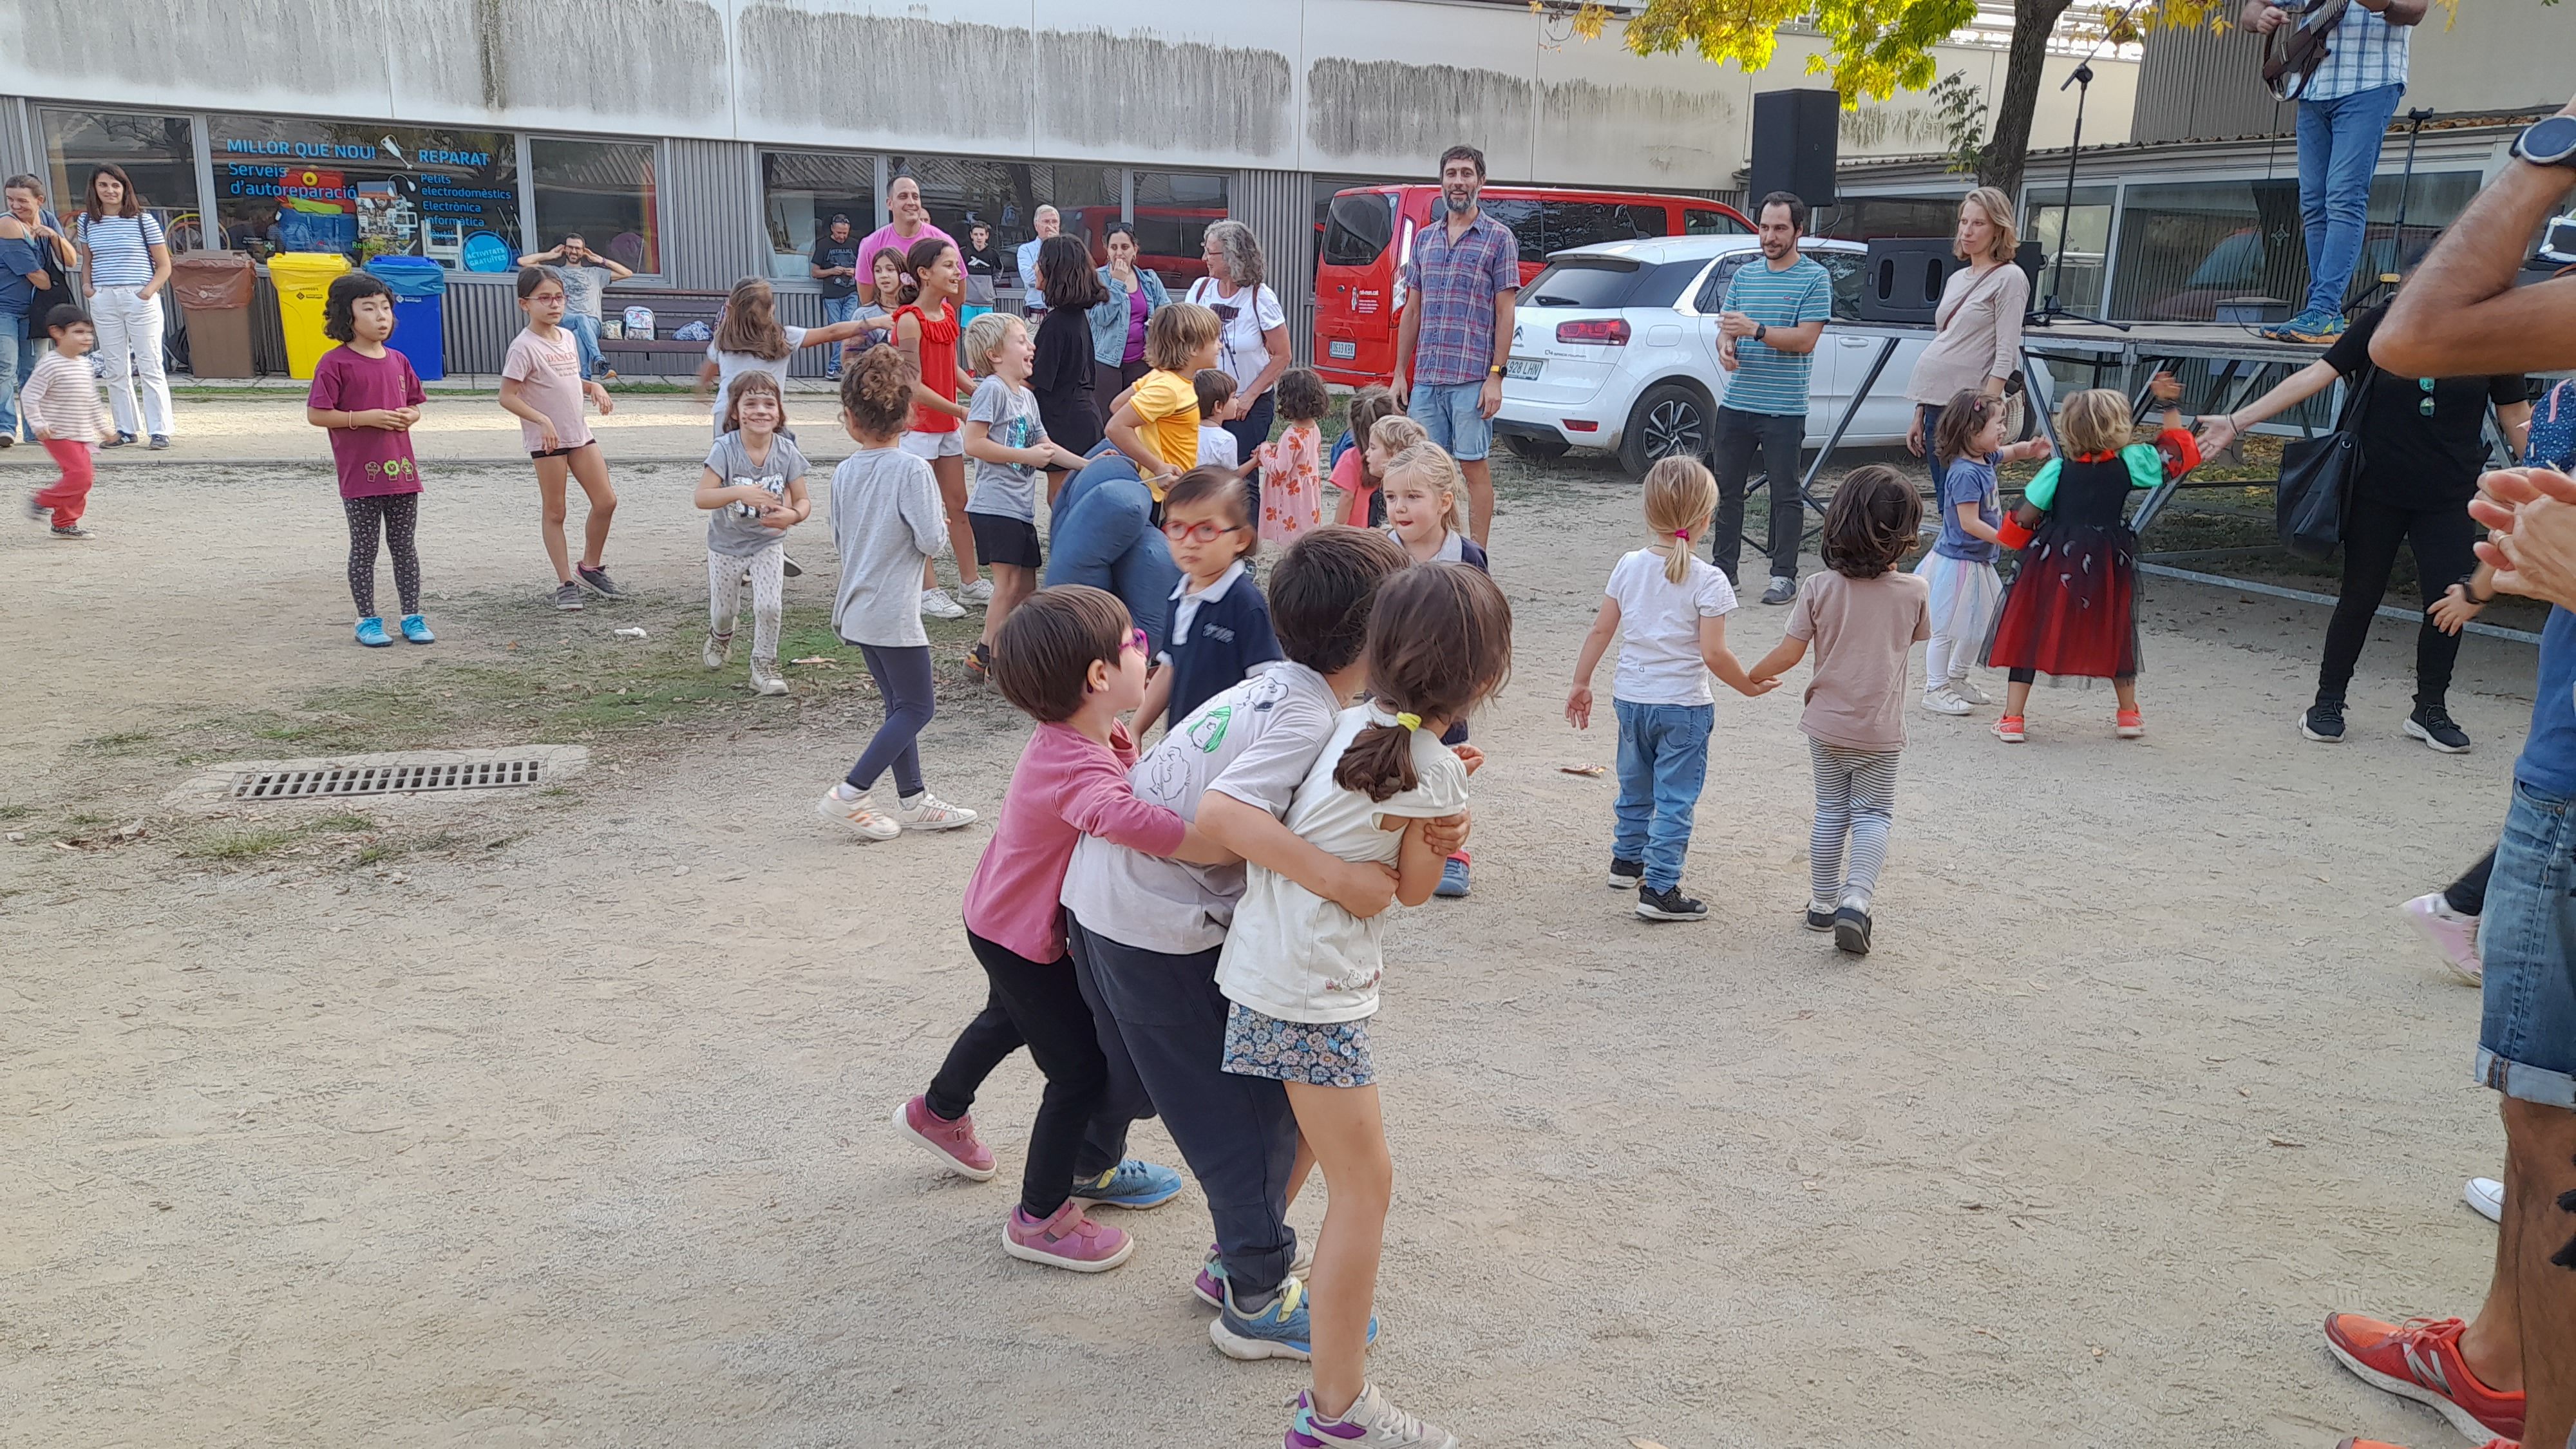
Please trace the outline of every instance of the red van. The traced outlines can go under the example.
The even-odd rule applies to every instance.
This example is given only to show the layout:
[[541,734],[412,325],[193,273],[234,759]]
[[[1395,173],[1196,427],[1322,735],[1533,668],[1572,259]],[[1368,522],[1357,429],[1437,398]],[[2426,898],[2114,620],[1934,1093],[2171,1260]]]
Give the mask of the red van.
[[[1352,188],[1335,194],[1327,208],[1316,273],[1313,366],[1327,382],[1356,386],[1391,382],[1400,313],[1406,299],[1398,277],[1417,230],[1430,223],[1439,205],[1440,187],[1429,183]],[[1522,281],[1533,279],[1552,252],[1594,243],[1680,235],[1750,235],[1756,229],[1734,208],[1702,198],[1628,192],[1487,185],[1480,194],[1480,209],[1511,228],[1518,240]]]

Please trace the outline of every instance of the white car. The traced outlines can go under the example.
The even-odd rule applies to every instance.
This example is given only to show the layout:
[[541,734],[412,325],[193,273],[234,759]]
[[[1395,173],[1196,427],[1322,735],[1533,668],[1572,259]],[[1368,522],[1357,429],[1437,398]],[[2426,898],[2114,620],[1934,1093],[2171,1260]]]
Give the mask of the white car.
[[[1758,241],[1751,236],[1698,236],[1614,242],[1554,253],[1545,270],[1521,288],[1496,433],[1522,457],[1553,458],[1576,446],[1614,449],[1632,477],[1670,453],[1708,456],[1726,377],[1718,362],[1717,314],[1728,282],[1740,266],[1761,261]],[[1834,316],[1813,354],[1806,445],[1820,448],[1867,374],[1887,333],[1856,334],[1836,324],[1856,324],[1866,249],[1860,243],[1809,238],[1800,249],[1827,269],[1834,281]],[[1912,409],[1904,397],[1905,382],[1930,339],[1929,331],[1903,337],[1842,441],[1847,447],[1902,445]]]

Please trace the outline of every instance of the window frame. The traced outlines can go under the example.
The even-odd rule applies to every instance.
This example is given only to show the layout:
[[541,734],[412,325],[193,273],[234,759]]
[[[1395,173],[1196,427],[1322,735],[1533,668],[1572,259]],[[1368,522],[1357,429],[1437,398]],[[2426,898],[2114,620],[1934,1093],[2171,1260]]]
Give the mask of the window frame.
[[543,249],[543,235],[537,228],[536,185],[533,162],[534,143],[539,141],[650,148],[654,179],[651,200],[655,233],[655,270],[636,269],[629,278],[621,279],[614,285],[670,288],[667,257],[663,255],[671,232],[669,172],[670,140],[662,137],[640,140],[631,136],[614,136],[584,133],[526,132],[518,133],[523,214],[522,233],[529,243],[528,253]]

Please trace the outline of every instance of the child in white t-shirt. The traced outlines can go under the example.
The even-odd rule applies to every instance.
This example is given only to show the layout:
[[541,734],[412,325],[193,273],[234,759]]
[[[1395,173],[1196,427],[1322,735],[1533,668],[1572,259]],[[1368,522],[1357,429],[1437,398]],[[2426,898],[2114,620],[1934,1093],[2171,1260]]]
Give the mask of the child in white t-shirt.
[[1235,380],[1221,369],[1203,368],[1193,375],[1193,384],[1200,410],[1196,466],[1221,468],[1239,474],[1243,472],[1237,442],[1233,434],[1212,420],[1222,416],[1237,390]]

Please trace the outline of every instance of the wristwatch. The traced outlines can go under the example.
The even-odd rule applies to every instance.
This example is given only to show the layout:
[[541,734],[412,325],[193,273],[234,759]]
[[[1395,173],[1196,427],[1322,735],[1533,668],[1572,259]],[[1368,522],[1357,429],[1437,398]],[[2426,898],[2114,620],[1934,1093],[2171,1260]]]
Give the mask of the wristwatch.
[[1767,337],[1767,324],[1757,324],[1751,339],[1757,343],[1764,342]]
[[1489,377],[1503,377],[1507,371],[1505,365],[1501,363],[1494,363],[1489,368]]
[[2535,165],[2576,168],[2576,115],[2558,114],[2541,119],[2523,131],[2512,147],[2511,154],[2516,158]]

